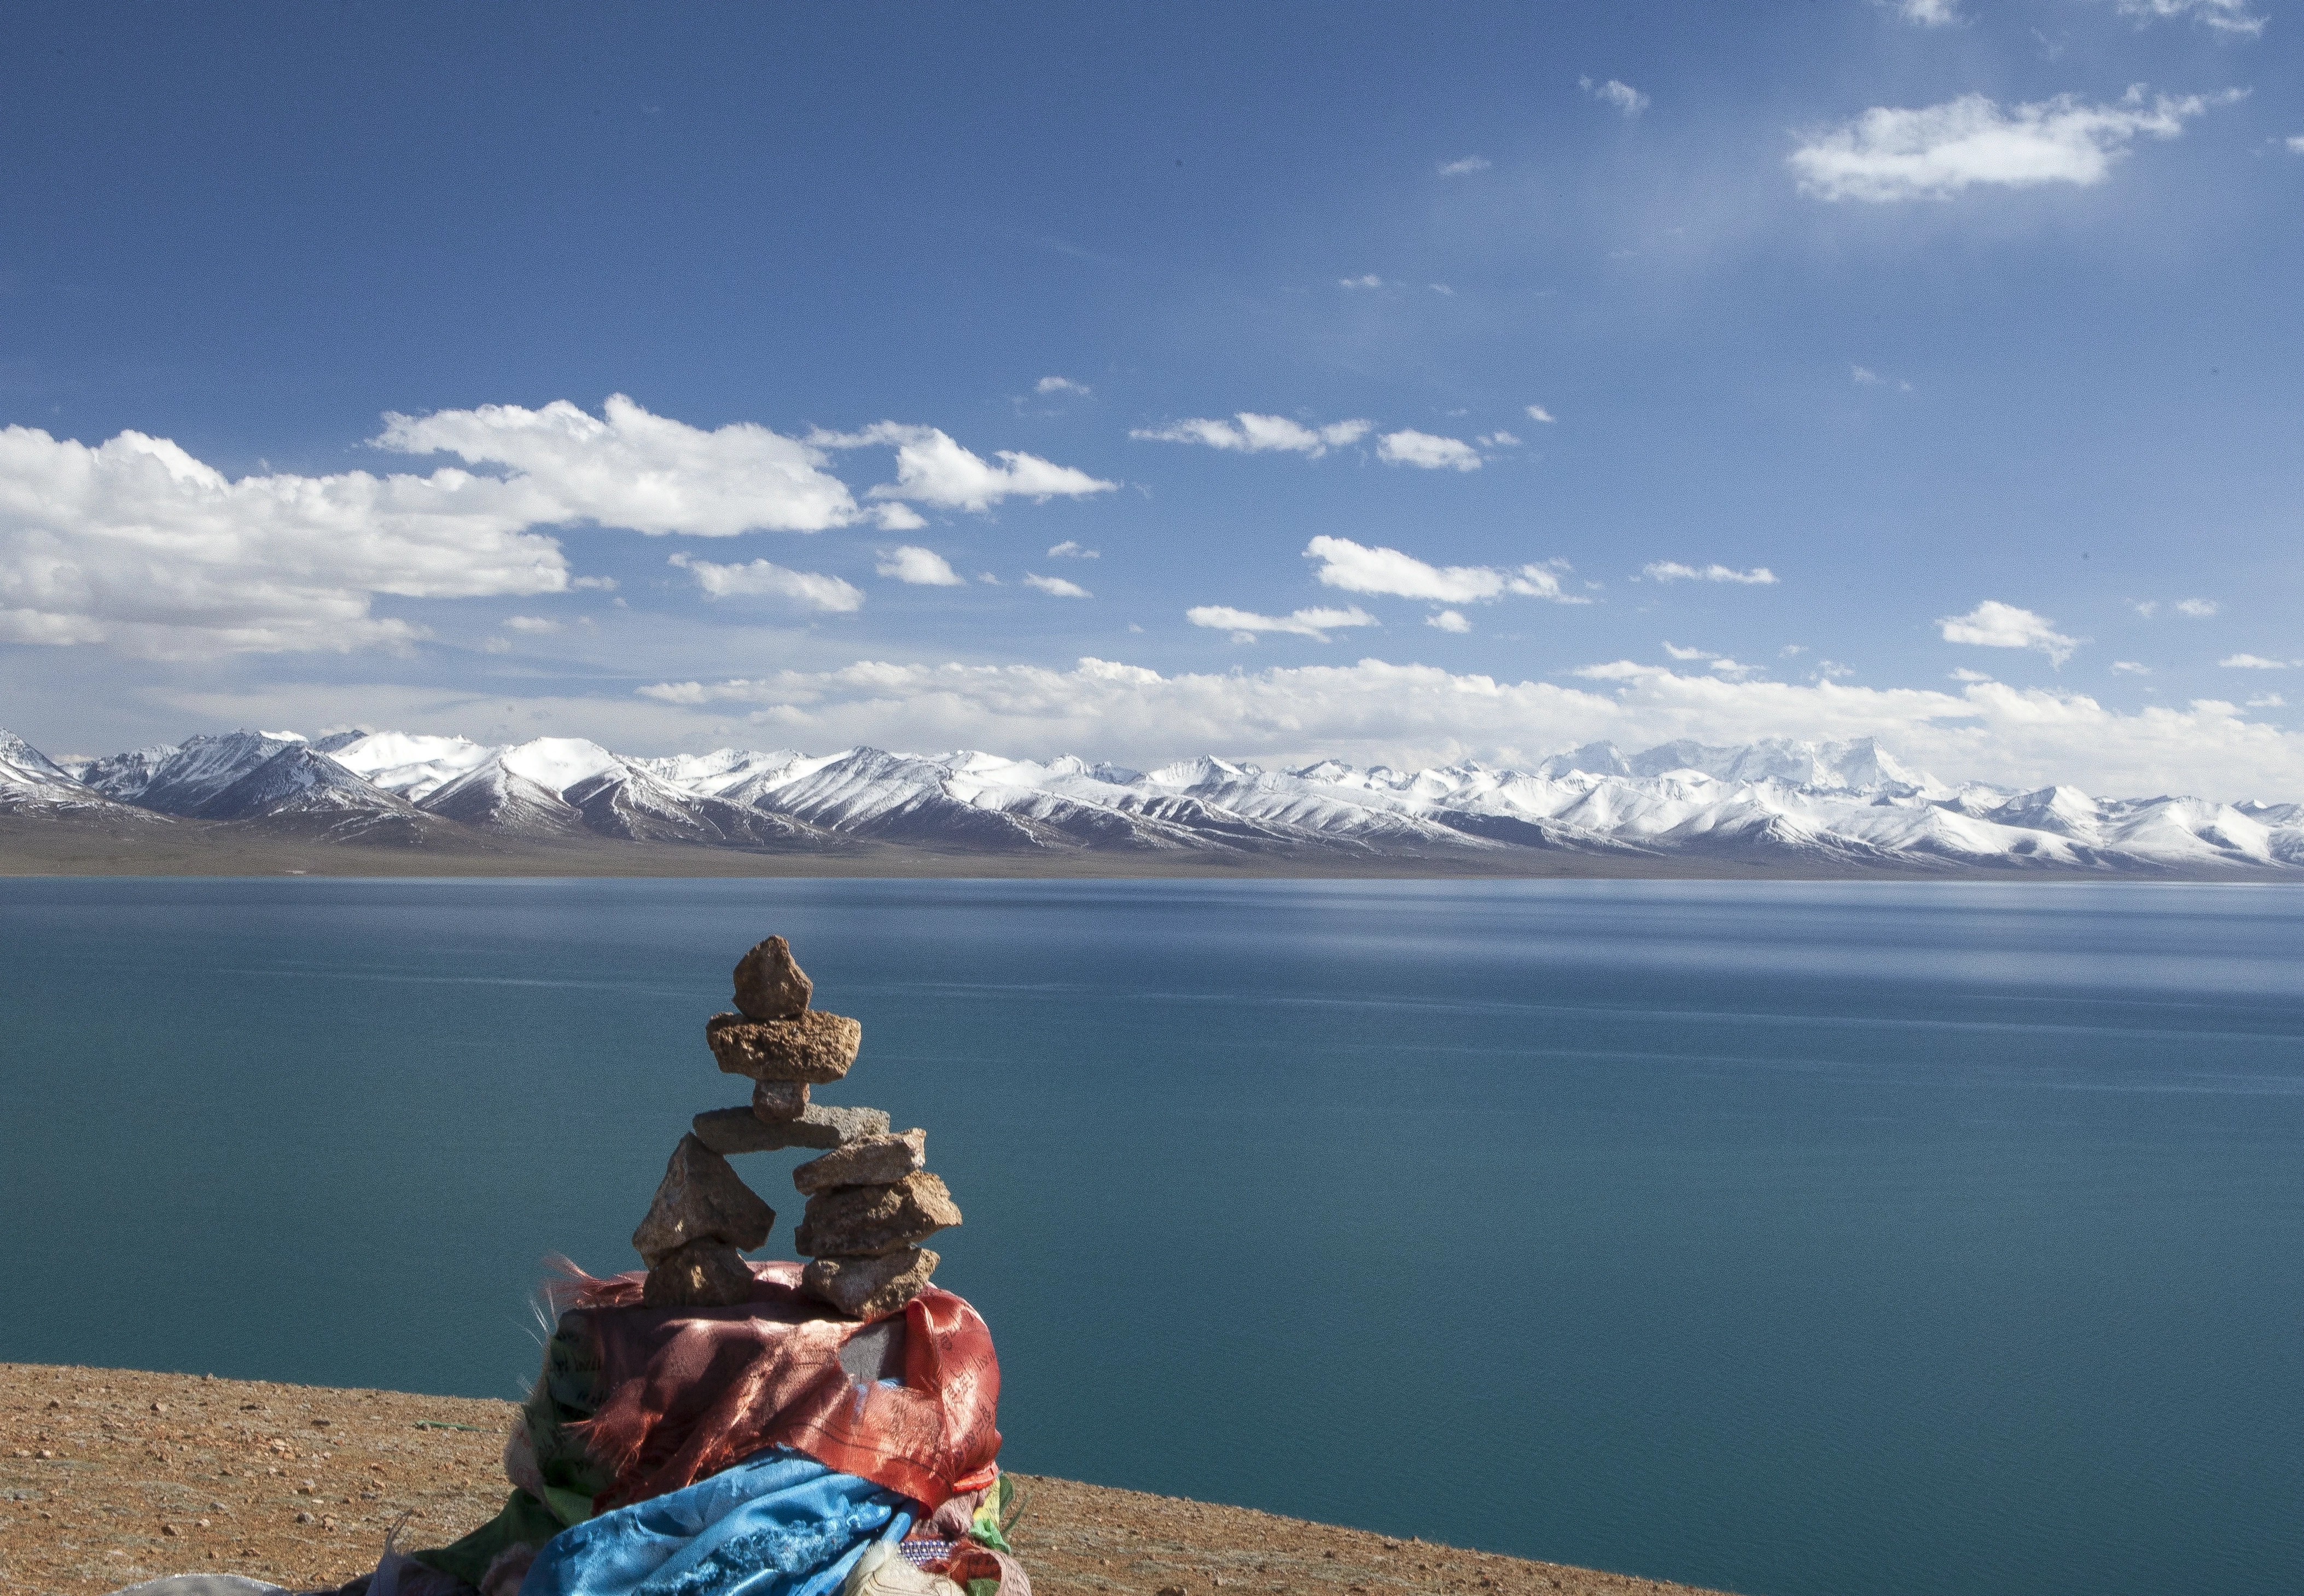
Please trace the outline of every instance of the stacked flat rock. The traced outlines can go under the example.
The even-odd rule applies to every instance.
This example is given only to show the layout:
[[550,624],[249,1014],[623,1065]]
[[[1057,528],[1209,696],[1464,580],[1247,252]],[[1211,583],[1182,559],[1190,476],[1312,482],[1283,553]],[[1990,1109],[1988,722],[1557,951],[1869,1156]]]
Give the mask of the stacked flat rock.
[[794,1171],[794,1183],[808,1201],[796,1238],[798,1250],[812,1259],[802,1273],[803,1288],[851,1317],[868,1320],[898,1311],[928,1284],[939,1255],[918,1244],[962,1219],[942,1180],[924,1169],[924,1129],[891,1134],[889,1114],[875,1109],[833,1107],[810,1102],[811,1087],[843,1079],[860,1050],[861,1025],[852,1019],[809,1008],[814,985],[794,961],[784,937],[772,936],[750,950],[734,969],[735,1011],[708,1020],[706,1038],[722,1070],[753,1079],[751,1105],[698,1114],[692,1130],[700,1150],[720,1158],[741,1153],[806,1146],[824,1153]]

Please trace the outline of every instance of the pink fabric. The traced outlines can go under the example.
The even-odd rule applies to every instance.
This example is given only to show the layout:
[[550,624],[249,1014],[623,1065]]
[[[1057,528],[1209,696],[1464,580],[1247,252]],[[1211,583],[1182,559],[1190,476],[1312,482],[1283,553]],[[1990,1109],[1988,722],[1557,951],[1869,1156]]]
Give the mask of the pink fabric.
[[640,1305],[642,1276],[639,1271],[598,1279],[578,1272],[550,1289],[565,1327],[587,1332],[601,1352],[603,1402],[592,1418],[574,1427],[591,1454],[614,1471],[614,1483],[594,1502],[599,1511],[682,1489],[769,1446],[785,1446],[908,1496],[932,1511],[955,1494],[983,1489],[996,1476],[998,1365],[987,1326],[964,1299],[930,1286],[905,1306],[904,1385],[854,1384],[838,1361],[840,1348],[865,1322],[826,1316],[825,1306],[799,1290],[800,1263],[751,1261],[756,1285],[750,1302],[726,1308],[650,1309]]

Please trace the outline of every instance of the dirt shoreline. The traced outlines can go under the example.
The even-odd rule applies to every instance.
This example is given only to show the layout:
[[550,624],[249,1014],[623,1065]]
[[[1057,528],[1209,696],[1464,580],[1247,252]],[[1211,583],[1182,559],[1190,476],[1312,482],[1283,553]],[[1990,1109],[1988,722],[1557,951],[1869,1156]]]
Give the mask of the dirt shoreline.
[[[498,1457],[512,1403],[73,1366],[0,1364],[0,1592],[7,1596],[95,1596],[169,1572],[234,1572],[297,1589],[337,1584],[374,1566],[386,1533],[404,1518],[403,1546],[445,1543],[496,1514],[506,1490]],[[1228,1507],[1019,1474],[1025,1501],[1013,1539],[1043,1596],[1259,1593],[1531,1596],[1717,1596],[1689,1586],[1452,1548]]]

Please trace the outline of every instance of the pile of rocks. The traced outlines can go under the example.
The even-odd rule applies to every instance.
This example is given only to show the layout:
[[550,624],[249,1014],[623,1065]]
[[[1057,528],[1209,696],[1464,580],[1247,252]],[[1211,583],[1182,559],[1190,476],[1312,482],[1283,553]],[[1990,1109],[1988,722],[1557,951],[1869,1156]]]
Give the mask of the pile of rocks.
[[699,1114],[679,1144],[633,1244],[648,1265],[643,1300],[655,1306],[729,1305],[749,1298],[753,1279],[740,1253],[764,1244],[776,1216],[736,1175],[728,1155],[798,1147],[826,1150],[794,1170],[794,1185],[808,1200],[796,1236],[797,1250],[812,1259],[801,1274],[804,1288],[851,1317],[870,1318],[895,1311],[926,1286],[940,1258],[919,1243],[962,1219],[942,1179],[924,1169],[924,1129],[892,1134],[885,1110],[813,1104],[810,1087],[843,1079],[861,1047],[858,1021],[809,1008],[813,984],[793,960],[784,937],[773,935],[750,950],[733,971],[736,1012],[713,1016],[706,1037],[723,1071],[755,1080],[751,1104]]

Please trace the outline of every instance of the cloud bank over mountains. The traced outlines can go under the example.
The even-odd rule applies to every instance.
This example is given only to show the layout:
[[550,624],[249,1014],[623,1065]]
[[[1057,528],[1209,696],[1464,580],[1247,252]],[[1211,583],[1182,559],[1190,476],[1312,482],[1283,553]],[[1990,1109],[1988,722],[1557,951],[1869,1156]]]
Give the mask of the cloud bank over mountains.
[[[563,400],[534,410],[502,404],[412,417],[389,413],[373,447],[406,456],[453,454],[474,470],[445,465],[427,474],[252,475],[233,480],[171,441],[128,430],[94,447],[20,425],[0,428],[0,643],[106,645],[123,654],[165,658],[233,653],[333,652],[410,645],[428,635],[422,625],[370,612],[377,596],[434,599],[529,596],[608,584],[573,576],[560,540],[542,528],[588,525],[657,536],[727,538],[755,532],[808,534],[861,526],[909,530],[927,524],[913,506],[983,513],[1009,499],[1080,498],[1111,492],[1117,485],[1019,451],[999,451],[987,461],[935,427],[884,422],[855,433],[790,437],[746,421],[708,431],[655,414],[623,395],[611,395],[597,418]],[[768,563],[721,564],[675,555],[708,595],[783,594],[820,611],[851,611],[863,601],[851,583]],[[893,448],[896,478],[857,495],[830,469],[837,452]]]
[[[1562,748],[1602,740],[1642,747],[1681,739],[1736,743],[1786,737],[1824,741],[1877,737],[1951,780],[1978,780],[2018,788],[2065,780],[2096,790],[2139,795],[2181,790],[2229,800],[2304,793],[2304,737],[2247,718],[2238,705],[2215,699],[2125,714],[2088,697],[1977,680],[1956,691],[1754,680],[1620,660],[1583,668],[1579,684],[1511,680],[1367,657],[1345,665],[1167,674],[1124,663],[1085,657],[1069,670],[1020,664],[859,663],[841,669],[646,684],[640,697],[693,714],[691,739],[741,723],[791,744],[863,741],[887,747],[993,747],[1042,757],[1086,747],[1111,758],[1156,760],[1197,747],[1282,762],[1331,757],[1403,766],[1472,758],[1500,764],[1530,764]],[[1280,618],[1215,611],[1197,624],[1291,630],[1366,624],[1329,612]]]

